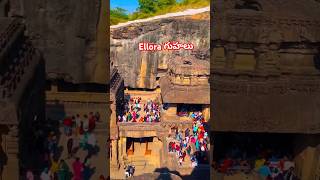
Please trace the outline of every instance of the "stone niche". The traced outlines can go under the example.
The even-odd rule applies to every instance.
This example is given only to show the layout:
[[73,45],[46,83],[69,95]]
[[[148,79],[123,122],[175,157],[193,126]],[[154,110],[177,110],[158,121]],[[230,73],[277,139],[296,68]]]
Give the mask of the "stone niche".
[[255,52],[251,50],[247,50],[245,49],[243,50],[238,50],[237,54],[236,55],[236,59],[235,57],[234,63],[233,65],[234,69],[241,70],[254,70],[256,65],[256,61],[254,53]]

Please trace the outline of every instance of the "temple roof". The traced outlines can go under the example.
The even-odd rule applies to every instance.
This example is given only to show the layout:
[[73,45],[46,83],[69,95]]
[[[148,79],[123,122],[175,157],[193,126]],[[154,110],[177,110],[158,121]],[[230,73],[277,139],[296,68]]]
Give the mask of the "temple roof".
[[209,61],[204,60],[200,60],[192,56],[185,58],[187,57],[176,56],[175,58],[171,60],[168,64],[168,69],[170,69],[172,73],[176,74],[177,75],[210,75],[210,65]]
[[160,80],[161,93],[162,99],[164,103],[174,103],[195,104],[210,104],[210,89],[209,85],[205,86],[194,86],[180,85],[174,84],[170,81],[168,77],[164,76]]

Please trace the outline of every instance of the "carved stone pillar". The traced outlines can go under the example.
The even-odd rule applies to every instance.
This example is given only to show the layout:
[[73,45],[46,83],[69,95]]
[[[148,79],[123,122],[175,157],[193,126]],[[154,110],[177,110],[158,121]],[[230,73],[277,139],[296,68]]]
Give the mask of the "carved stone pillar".
[[211,49],[211,54],[213,57],[213,65],[214,69],[216,67],[222,67],[222,68],[226,66],[226,58],[225,49],[224,47],[220,45],[215,45],[217,46]]
[[228,43],[225,48],[226,52],[226,68],[231,69],[233,69],[234,65],[234,60],[235,62],[236,56],[237,44],[235,43]]
[[280,61],[280,56],[278,51],[280,47],[280,45],[276,43],[273,43],[269,45],[269,49],[266,62],[264,64],[266,70],[271,71],[276,71],[278,67],[279,59]]
[[7,15],[6,8],[4,7],[8,6],[9,2],[9,0],[3,0],[1,1],[0,2],[0,15],[1,17],[5,17]]
[[121,137],[121,145],[122,149],[120,150],[122,150],[121,155],[121,157],[126,157],[127,156],[126,149],[126,141],[127,141],[126,137]]
[[117,170],[118,166],[118,162],[119,164],[118,159],[118,143],[117,141],[119,140],[112,140],[111,143],[111,150],[110,148],[111,156],[111,163],[110,161],[111,168],[116,168]]
[[116,106],[113,102],[110,106],[111,111],[110,124],[110,128],[116,127],[117,122],[116,111]]
[[161,158],[160,162],[161,160],[160,166],[165,167],[167,166],[167,162],[168,158],[166,158],[168,155],[168,149],[167,145],[166,136],[162,136],[161,138],[162,146],[163,144],[161,151]]
[[12,125],[9,127],[9,131],[8,135],[5,136],[6,151],[7,157],[7,164],[4,168],[3,174],[3,178],[7,180],[15,180],[19,179],[19,163],[18,154],[19,150],[18,137],[18,126],[16,125]]
[[268,48],[266,45],[263,44],[259,46],[254,49],[255,50],[256,58],[257,58],[256,61],[256,65],[255,69],[258,71],[262,71],[265,67],[265,64],[267,60],[267,53],[269,49]]

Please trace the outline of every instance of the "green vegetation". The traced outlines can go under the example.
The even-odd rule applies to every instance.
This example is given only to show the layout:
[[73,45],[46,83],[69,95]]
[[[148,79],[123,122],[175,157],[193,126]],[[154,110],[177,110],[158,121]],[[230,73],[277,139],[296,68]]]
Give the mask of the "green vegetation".
[[110,12],[110,22],[113,26],[113,24],[117,24],[121,22],[125,22],[129,20],[129,17],[126,10],[118,7],[117,8],[111,9]]
[[169,13],[182,11],[188,9],[195,8],[199,8],[209,6],[210,2],[210,0],[138,0],[139,4],[139,7],[136,12],[132,13],[133,14],[128,14],[127,11],[121,8],[115,8],[110,10],[110,15],[111,25],[114,25],[123,22],[125,22],[138,19],[142,19],[150,17],[164,14]]

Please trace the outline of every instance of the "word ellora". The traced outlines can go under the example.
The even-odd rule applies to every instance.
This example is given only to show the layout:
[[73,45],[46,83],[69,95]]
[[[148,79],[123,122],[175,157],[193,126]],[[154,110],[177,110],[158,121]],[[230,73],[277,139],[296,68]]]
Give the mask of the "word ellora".
[[144,42],[139,43],[139,50],[142,51],[154,51],[171,50],[182,50],[180,49],[188,50],[192,50],[194,49],[194,45],[191,43],[181,43],[177,41],[171,41],[161,44],[159,44]]

